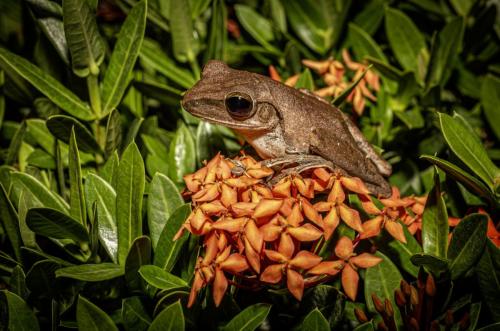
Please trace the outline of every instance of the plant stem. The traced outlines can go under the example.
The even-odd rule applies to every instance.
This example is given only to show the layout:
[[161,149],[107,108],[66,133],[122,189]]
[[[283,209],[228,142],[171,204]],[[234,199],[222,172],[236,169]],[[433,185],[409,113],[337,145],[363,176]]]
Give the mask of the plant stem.
[[96,116],[97,120],[99,120],[101,115],[101,98],[98,83],[98,76],[96,75],[90,74],[87,78],[87,84],[90,102],[91,103],[91,107],[93,111]]

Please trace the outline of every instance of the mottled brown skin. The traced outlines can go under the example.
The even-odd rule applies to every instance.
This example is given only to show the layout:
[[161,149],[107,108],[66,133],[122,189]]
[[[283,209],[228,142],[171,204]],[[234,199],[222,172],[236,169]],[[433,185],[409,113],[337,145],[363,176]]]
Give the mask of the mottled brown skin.
[[[230,127],[244,136],[262,158],[271,166],[279,164],[298,164],[295,170],[300,171],[311,167],[324,166],[362,179],[373,193],[385,197],[391,194],[390,186],[383,176],[391,175],[391,166],[376,153],[356,126],[345,114],[322,99],[310,93],[305,93],[258,74],[232,69],[221,61],[209,61],[204,68],[201,79],[183,96],[182,105],[188,112],[209,122]],[[225,97],[240,93],[250,96],[253,103],[253,110],[248,118],[239,118],[232,116],[226,108]]]

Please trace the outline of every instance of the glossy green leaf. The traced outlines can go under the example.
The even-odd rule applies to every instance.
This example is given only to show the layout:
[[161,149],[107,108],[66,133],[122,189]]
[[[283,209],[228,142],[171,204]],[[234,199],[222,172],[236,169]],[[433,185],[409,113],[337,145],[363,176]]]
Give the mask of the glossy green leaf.
[[434,178],[434,186],[428,196],[422,218],[422,242],[423,252],[427,254],[431,254],[437,257],[446,258],[447,254],[448,238],[448,218],[447,209],[442,194],[438,175],[435,171]]
[[168,290],[180,288],[188,288],[189,284],[184,281],[183,279],[176,276],[155,265],[144,265],[139,269],[139,273],[146,282],[150,285],[158,289],[163,290]]
[[[392,50],[396,58],[404,69],[406,69],[418,73],[417,63],[421,60],[422,54],[427,54],[428,53],[423,35],[421,33],[416,26],[406,14],[399,10],[387,7],[385,17],[385,27],[388,40]],[[424,76],[420,74],[418,75],[421,79]]]
[[141,134],[141,138],[148,152],[149,153],[153,155],[158,157],[166,162],[167,162],[168,156],[168,146],[165,145],[162,140],[159,139],[159,138],[144,134]]
[[478,0],[450,0],[450,2],[453,7],[457,13],[463,16],[467,16],[470,10],[477,1]]
[[203,121],[198,124],[196,135],[196,145],[197,159],[199,163],[205,161],[212,159],[218,151],[224,151],[225,148],[223,139],[216,125]]
[[309,68],[306,68],[300,75],[295,85],[295,88],[300,89],[306,89],[310,91],[314,91],[315,89],[314,78],[313,80],[312,74]]
[[81,165],[74,128],[71,132],[69,151],[69,160],[68,164],[70,184],[70,215],[75,219],[85,226],[87,221],[86,205],[81,172]]
[[[52,4],[56,5],[61,14],[56,17],[54,16],[47,16],[46,18],[44,14],[37,15],[37,22],[40,29],[45,35],[54,48],[57,53],[63,62],[68,66],[70,62],[68,44],[65,35],[64,28],[64,24],[62,18],[62,8],[54,2],[50,1],[44,2],[52,5]],[[31,4],[36,2],[40,3],[40,1],[32,1]]]
[[320,331],[329,331],[330,327],[328,322],[321,312],[320,312],[318,308],[316,308],[310,312],[305,318],[301,325],[302,330]]
[[372,64],[377,71],[384,77],[393,81],[399,82],[403,77],[404,73],[400,70],[378,59],[374,58],[370,56],[365,56],[366,60],[371,64]]
[[63,0],[62,6],[63,8],[63,18],[65,35],[71,55],[72,68],[74,73],[81,77],[86,77],[91,73],[96,76],[99,71],[99,66],[104,59],[105,49],[102,37],[100,36],[96,21],[96,17],[87,1],[73,0]]
[[353,23],[349,23],[349,43],[352,45],[354,52],[359,60],[361,60],[366,56],[370,56],[383,62],[387,64],[387,59],[380,47],[373,39],[370,35],[357,25]]
[[62,277],[91,282],[103,281],[112,279],[123,276],[125,273],[124,268],[117,264],[104,262],[105,263],[93,264],[85,264],[73,266],[66,267],[56,270],[56,277]]
[[415,265],[420,267],[424,267],[431,271],[435,276],[439,276],[440,274],[449,270],[449,267],[447,259],[438,257],[430,254],[419,253],[411,257],[411,262]]
[[147,96],[157,100],[162,103],[169,105],[178,106],[181,99],[181,91],[177,89],[164,84],[159,83],[155,82],[144,82],[134,81],[133,83],[135,88]]
[[488,120],[487,124],[488,123],[493,132],[496,136],[499,141],[500,139],[500,125],[497,124],[500,123],[500,110],[498,106],[500,103],[500,79],[497,78],[491,75],[486,75],[483,80],[481,87],[480,94],[480,99],[485,115]]
[[151,240],[146,236],[140,236],[135,239],[132,244],[128,253],[125,264],[125,278],[130,289],[140,289],[141,281],[140,277],[138,272],[141,266],[150,264],[151,256]]
[[171,215],[164,226],[155,249],[154,261],[154,265],[158,266],[164,269],[168,272],[172,270],[180,255],[181,250],[188,237],[189,236],[185,235],[175,241],[173,239],[178,230],[179,230],[191,212],[191,208],[190,204],[184,204],[176,209]]
[[498,299],[500,296],[500,249],[493,244],[490,240],[487,240],[486,246],[480,259],[475,269],[478,280],[481,295],[492,316],[494,321],[500,321],[500,302]]
[[237,315],[221,329],[227,331],[252,331],[257,329],[264,321],[269,313],[271,309],[271,304],[259,303],[250,306],[246,308]]
[[276,54],[280,54],[280,51],[274,47],[271,43],[274,39],[274,35],[272,26],[269,20],[262,16],[252,8],[245,5],[239,4],[235,6],[235,12],[238,19],[241,24],[246,31],[261,45],[267,50]]
[[27,211],[31,208],[36,207],[40,207],[43,205],[33,197],[29,191],[23,189],[19,195],[18,212],[19,225],[20,233],[24,247],[37,248],[36,237],[34,232],[30,230],[26,223],[26,217]]
[[270,0],[269,2],[271,10],[271,15],[274,22],[274,24],[282,33],[286,33],[287,31],[287,26],[286,15],[284,6],[281,1],[282,0]]
[[455,64],[456,59],[461,47],[464,31],[464,21],[460,16],[447,23],[443,29],[438,34],[436,38],[431,52],[431,56],[429,64],[429,69],[427,73],[427,81],[429,86],[438,85],[443,86],[448,79]]
[[90,173],[86,178],[85,183],[85,191],[88,213],[92,212],[92,206],[95,202],[97,207],[98,223],[98,230],[99,238],[103,246],[113,261],[113,262],[117,263],[118,245],[118,232],[116,218],[116,192],[110,184],[100,177]]
[[487,216],[480,214],[471,214],[462,219],[461,221],[454,230],[448,251],[448,259],[451,260],[449,267],[450,267],[452,279],[457,279],[471,268],[482,254],[487,239],[486,235],[487,227]]
[[26,286],[25,274],[21,266],[19,265],[18,265],[13,268],[9,282],[9,287],[11,292],[17,295],[22,299],[25,300],[28,298],[29,292]]
[[105,154],[109,157],[114,151],[118,149],[121,143],[122,139],[122,126],[120,112],[114,108],[109,115],[107,120],[106,131],[105,150]]
[[183,176],[188,174],[194,172],[196,163],[195,142],[188,128],[183,123],[177,130],[176,134],[170,146],[168,164],[169,162],[169,177],[179,186],[183,186]]
[[25,173],[15,172],[11,174],[13,181],[22,185],[22,187],[31,193],[32,197],[42,206],[54,209],[64,213],[69,213],[69,206],[61,199],[56,196],[56,194],[47,189],[42,183],[32,176]]
[[[400,283],[403,278],[398,269],[389,258],[380,252],[374,254],[384,260],[375,266],[367,269],[365,273],[365,284],[364,295],[366,304],[369,311],[376,314],[376,311],[372,299],[372,294],[376,294],[378,298],[382,300],[382,302],[386,299],[390,300],[393,307],[397,307],[394,300],[394,291],[400,287]],[[399,311],[395,309],[395,318],[397,325],[401,324],[401,317]]]
[[373,331],[375,330],[372,322],[370,321],[357,326],[357,327],[352,330],[354,331]]
[[369,66],[368,68],[364,70],[362,74],[360,75],[356,81],[355,81],[344,90],[336,97],[332,100],[331,104],[337,107],[339,107],[347,98],[356,87],[359,84],[366,74],[367,71],[371,69],[370,68]]
[[[170,221],[170,217],[176,209],[183,205],[183,199],[174,183],[166,176],[157,172],[151,181],[149,189],[149,195],[147,203],[148,225],[154,250],[156,248],[162,232]],[[176,226],[173,223],[170,227]]]
[[64,214],[57,210],[48,208],[31,208],[26,215],[26,222],[29,228],[36,233],[50,238],[59,239],[70,239],[80,243],[85,243],[89,241],[88,233],[86,228],[76,220],[65,214]]
[[51,134],[58,139],[68,144],[70,143],[72,127],[73,129],[74,127],[76,140],[79,150],[89,153],[102,153],[100,146],[96,141],[92,133],[80,122],[72,117],[63,115],[53,115],[48,118],[46,125]]
[[84,103],[72,92],[52,77],[44,72],[38,67],[34,65],[25,59],[1,47],[0,48],[0,67],[13,71],[24,78],[54,103],[66,112],[75,117],[82,120],[91,120],[95,117],[87,103]]
[[22,245],[22,240],[19,223],[19,219],[16,211],[9,198],[4,186],[0,182],[0,222],[3,226],[6,233],[15,256],[18,261],[20,261],[21,255],[20,248]]
[[78,326],[79,330],[87,330],[91,331],[95,330],[104,331],[118,331],[117,327],[109,315],[97,306],[85,298],[79,295],[78,299],[76,311],[76,319]]
[[131,144],[135,141],[143,122],[144,122],[144,118],[135,118],[129,125],[128,130],[122,142],[122,151]]
[[181,306],[180,300],[164,308],[156,317],[151,324],[148,331],[171,331],[184,330],[185,324],[182,306]]
[[318,308],[328,322],[331,329],[335,329],[344,317],[345,309],[345,296],[335,286],[320,284],[311,288],[304,292],[304,296],[301,302],[300,309],[298,313],[302,316],[315,309]]
[[144,331],[148,329],[151,323],[151,319],[139,297],[135,296],[126,298],[122,302],[122,308],[121,315],[124,327],[126,331]]
[[56,162],[53,156],[52,156],[43,150],[38,148],[37,148],[31,153],[30,153],[27,159],[28,164],[39,168],[46,169],[56,169]]
[[500,175],[500,171],[493,163],[488,156],[486,150],[476,137],[467,129],[463,123],[456,118],[443,113],[439,113],[440,126],[444,137],[447,143],[455,155],[491,188],[492,189],[496,178],[497,180]]
[[212,3],[212,18],[210,24],[210,29],[208,37],[207,49],[204,53],[204,62],[206,63],[209,59],[224,60],[228,43],[226,30],[227,22],[227,9],[224,0],[213,0]]
[[28,306],[24,300],[17,295],[13,293],[3,289],[0,293],[0,301],[6,302],[7,311],[8,315],[8,325],[4,325],[7,327],[7,330],[14,331],[36,331],[40,330],[39,324],[35,314],[33,310]]
[[118,106],[125,92],[128,81],[128,77],[132,71],[140,51],[145,32],[147,8],[147,2],[144,0],[136,4],[128,14],[127,18],[123,24],[116,43],[104,78],[102,90],[103,102],[103,117]]
[[173,60],[169,58],[161,48],[158,43],[146,38],[143,42],[140,52],[140,57],[143,62],[182,87],[187,89],[193,86],[196,80],[192,74],[188,71],[179,67]]
[[196,51],[195,46],[195,41],[193,37],[193,23],[191,19],[190,1],[182,1],[170,6],[170,22],[173,52],[176,59],[181,62],[191,62],[195,60]]
[[118,175],[118,169],[119,161],[118,152],[115,150],[109,157],[104,166],[99,169],[99,176],[109,183],[115,190],[116,188],[116,183]]
[[5,159],[5,164],[10,165],[12,165],[15,161],[17,164],[18,155],[20,151],[23,140],[26,130],[26,123],[27,122],[23,121],[17,130],[12,139],[10,142]]
[[145,184],[145,171],[142,157],[134,141],[127,148],[123,154],[118,167],[116,209],[116,216],[118,228],[118,260],[120,264],[124,264],[129,250],[133,240],[142,234],[142,203]]

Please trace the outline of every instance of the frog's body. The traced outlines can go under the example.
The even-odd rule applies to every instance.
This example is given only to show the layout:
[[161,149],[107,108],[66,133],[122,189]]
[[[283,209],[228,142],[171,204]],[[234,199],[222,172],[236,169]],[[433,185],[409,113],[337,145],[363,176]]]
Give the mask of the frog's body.
[[376,153],[352,121],[343,113],[320,98],[287,86],[262,75],[231,69],[221,61],[210,61],[204,68],[201,80],[186,93],[182,102],[184,108],[192,114],[210,122],[230,127],[244,136],[262,158],[270,160],[268,164],[279,163],[295,163],[305,165],[301,169],[317,166],[323,166],[344,171],[349,175],[361,178],[372,192],[384,196],[390,195],[392,189],[383,176],[390,176],[391,166]]

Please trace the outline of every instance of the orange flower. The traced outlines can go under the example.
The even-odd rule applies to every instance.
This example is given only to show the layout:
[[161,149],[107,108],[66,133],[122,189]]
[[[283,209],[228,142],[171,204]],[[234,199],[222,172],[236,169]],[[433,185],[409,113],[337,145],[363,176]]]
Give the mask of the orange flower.
[[321,262],[307,272],[310,274],[317,275],[335,275],[342,271],[341,281],[344,291],[349,298],[354,301],[356,297],[358,288],[359,276],[357,272],[357,268],[367,268],[375,266],[382,261],[382,259],[371,254],[363,253],[359,255],[355,255],[353,249],[354,249],[352,241],[347,237],[343,236],[339,240],[335,248],[335,254],[340,260],[327,261]]
[[301,300],[304,288],[304,279],[300,272],[302,270],[308,270],[321,262],[321,257],[304,250],[299,252],[292,259],[292,256],[285,252],[269,250],[264,250],[265,254],[269,260],[277,263],[269,265],[260,276],[260,280],[268,283],[275,284],[281,281],[284,274],[286,275],[287,282],[287,286],[290,292],[297,300]]

